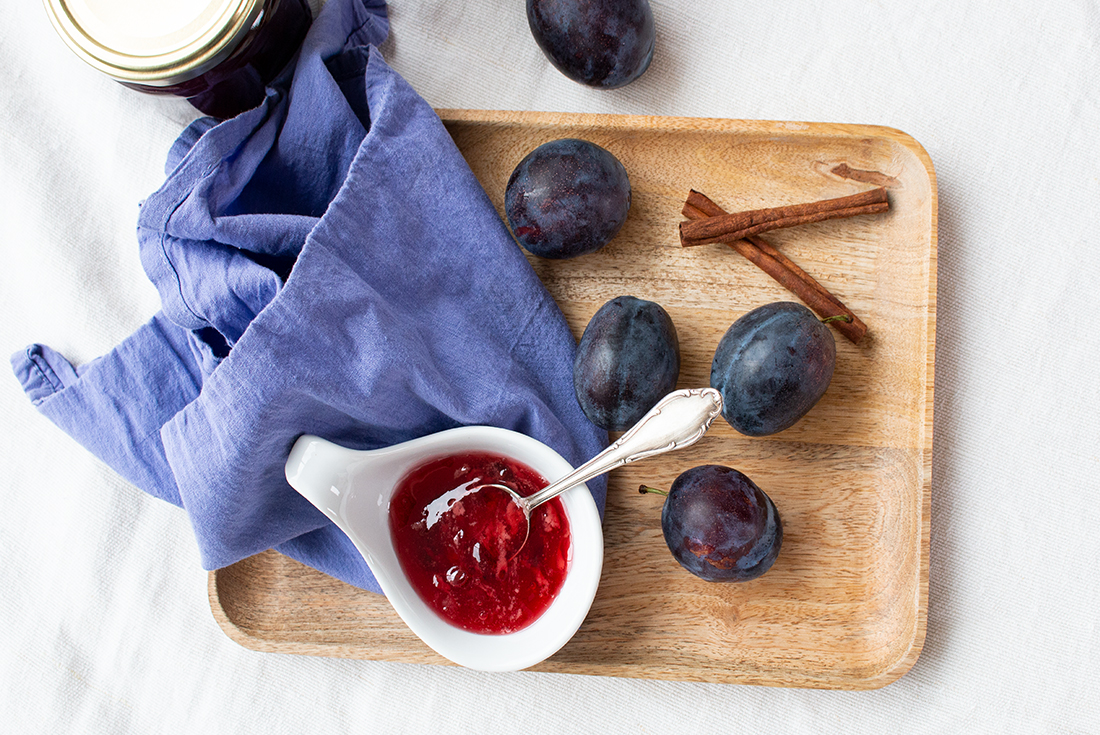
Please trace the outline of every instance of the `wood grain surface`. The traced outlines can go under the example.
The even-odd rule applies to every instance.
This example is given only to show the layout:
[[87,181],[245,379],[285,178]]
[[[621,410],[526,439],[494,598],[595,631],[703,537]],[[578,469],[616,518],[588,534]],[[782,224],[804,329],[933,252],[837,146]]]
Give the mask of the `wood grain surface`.
[[[713,350],[730,323],[757,305],[796,298],[732,250],[720,244],[681,248],[676,231],[688,190],[697,188],[730,212],[843,196],[878,185],[889,188],[889,213],[816,223],[768,234],[770,241],[843,300],[868,326],[868,337],[857,347],[837,335],[836,373],[822,401],[794,427],[767,439],[742,437],[720,419],[704,439],[689,449],[619,469],[610,476],[605,519],[606,554],[601,585],[590,614],[573,640],[535,670],[576,674],[862,690],[889,684],[912,667],[924,642],[927,598],[936,312],[937,196],[932,162],[918,143],[898,130],[870,126],[590,115],[444,110],[440,116],[501,214],[505,184],[514,166],[538,144],[564,137],[581,137],[605,147],[621,160],[630,175],[634,197],[628,221],[617,237],[598,253],[563,262],[528,258],[579,337],[591,316],[605,301],[624,293],[661,303],[676,322],[683,358],[680,387],[707,386]],[[256,650],[446,665],[408,630],[381,596],[365,593],[269,551],[210,574],[210,599],[214,616],[231,639]],[[680,472],[703,462],[725,464],[743,470],[775,500],[785,526],[783,549],[773,569],[753,582],[726,585],[703,582],[679,568],[664,544],[660,526],[661,497],[636,492],[641,482],[666,488]]]

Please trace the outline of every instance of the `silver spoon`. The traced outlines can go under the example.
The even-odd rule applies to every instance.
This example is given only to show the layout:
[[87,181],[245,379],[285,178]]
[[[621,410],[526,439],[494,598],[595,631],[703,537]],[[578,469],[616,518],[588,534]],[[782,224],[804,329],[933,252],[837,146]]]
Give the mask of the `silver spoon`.
[[639,421],[611,445],[564,477],[530,496],[522,496],[513,489],[499,483],[486,483],[469,487],[465,494],[487,490],[498,490],[507,493],[514,504],[522,511],[527,527],[514,535],[509,534],[500,540],[504,547],[495,551],[505,559],[512,559],[525,545],[530,531],[530,517],[534,509],[562,493],[591,479],[629,463],[689,446],[699,440],[722,410],[722,399],[719,391],[713,388],[675,390],[663,398]]

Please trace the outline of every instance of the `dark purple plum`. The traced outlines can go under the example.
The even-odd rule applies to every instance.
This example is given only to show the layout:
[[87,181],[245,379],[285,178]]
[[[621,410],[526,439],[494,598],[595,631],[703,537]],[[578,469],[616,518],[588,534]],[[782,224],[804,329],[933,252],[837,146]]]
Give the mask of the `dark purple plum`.
[[774,302],[752,310],[733,323],[720,341],[713,359],[710,382],[722,395],[724,417],[735,430],[748,436],[767,436],[787,429],[803,417],[821,398],[830,384],[835,365],[836,345],[831,331],[805,306],[791,302]]
[[771,568],[779,554],[783,535],[781,518],[772,500],[749,478],[738,470],[718,465],[703,465],[685,471],[673,482],[663,506],[661,517],[664,538],[675,559],[692,574],[711,582],[745,582],[761,576]]
[[626,220],[631,204],[631,188],[626,170],[613,154],[593,143],[577,139],[559,139],[539,146],[519,163],[510,176],[505,193],[505,212],[514,236],[523,247],[536,256],[552,259],[572,258],[599,250],[617,234]]
[[680,357],[677,333],[671,318],[659,304],[625,295],[611,300],[599,309],[588,324],[579,343],[574,364],[574,385],[578,401],[585,415],[596,425],[609,430],[624,430],[634,425],[662,398],[675,389],[680,370]]
[[566,76],[578,82],[598,88],[609,89],[621,87],[640,77],[650,65],[655,45],[655,23],[648,0],[526,0],[527,15],[532,33],[537,43],[550,62]]

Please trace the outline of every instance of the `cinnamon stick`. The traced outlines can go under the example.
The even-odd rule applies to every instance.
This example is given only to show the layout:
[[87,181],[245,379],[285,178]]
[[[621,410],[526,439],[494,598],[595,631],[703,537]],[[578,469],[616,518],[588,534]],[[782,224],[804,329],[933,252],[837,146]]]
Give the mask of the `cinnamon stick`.
[[[798,278],[816,290],[825,298],[829,300],[841,310],[845,309],[843,303],[791,260],[765,240],[756,236],[745,238],[747,245],[754,246],[789,270]],[[701,219],[707,217],[720,216],[725,211],[702,193],[692,190],[684,206],[683,214],[694,219]],[[727,243],[736,250],[740,251],[732,240]]]
[[[753,235],[746,239],[723,236],[717,240],[726,244],[739,253],[797,296],[822,318],[844,315],[851,321],[838,320],[831,323],[848,339],[857,345],[867,333],[867,326],[847,308],[839,299],[813,278],[762,238]],[[725,211],[702,193],[692,190],[682,210],[683,215],[694,221],[701,221],[705,219],[724,215]]]
[[685,247],[715,242],[724,237],[728,236],[738,239],[777,229],[834,219],[888,211],[889,207],[886,188],[879,187],[875,189],[843,197],[806,203],[719,215],[681,224],[680,229],[681,244]]

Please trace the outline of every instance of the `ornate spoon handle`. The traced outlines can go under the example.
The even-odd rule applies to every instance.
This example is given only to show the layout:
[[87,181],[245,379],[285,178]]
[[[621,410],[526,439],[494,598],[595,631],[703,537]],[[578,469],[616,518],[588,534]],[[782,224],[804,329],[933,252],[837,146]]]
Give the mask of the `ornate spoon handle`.
[[663,398],[637,423],[606,449],[561,479],[538,492],[519,500],[528,512],[544,502],[569,489],[628,463],[689,446],[699,440],[722,410],[721,394],[713,388],[675,390]]

